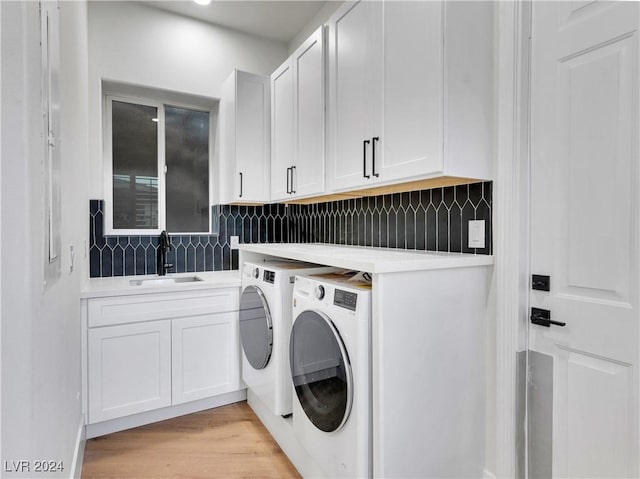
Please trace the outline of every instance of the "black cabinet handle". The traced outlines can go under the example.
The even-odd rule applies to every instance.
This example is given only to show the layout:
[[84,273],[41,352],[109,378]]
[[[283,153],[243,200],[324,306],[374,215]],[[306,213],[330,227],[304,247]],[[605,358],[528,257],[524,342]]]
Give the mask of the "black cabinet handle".
[[286,192],[287,194],[291,194],[290,183],[290,173],[291,167],[289,167],[288,169],[287,167],[286,178]]
[[532,307],[531,310],[531,315],[530,319],[532,324],[541,325],[539,326],[549,327],[553,325],[564,327],[567,324],[564,322],[554,321],[550,319],[550,310],[548,310]]
[[243,195],[243,173],[241,172],[239,173],[240,179],[240,188],[239,197],[242,197]]
[[369,177],[371,176],[366,174],[366,156],[367,146],[370,142],[370,140],[364,140],[363,143],[363,174],[364,178],[371,178]]
[[295,194],[296,192],[296,190],[294,188],[294,173],[296,170],[296,166],[292,166],[291,169],[291,194]]
[[379,137],[373,137],[372,140],[372,173],[374,177],[379,177],[379,175],[376,171],[375,153],[376,151],[376,142],[380,141],[379,140]]

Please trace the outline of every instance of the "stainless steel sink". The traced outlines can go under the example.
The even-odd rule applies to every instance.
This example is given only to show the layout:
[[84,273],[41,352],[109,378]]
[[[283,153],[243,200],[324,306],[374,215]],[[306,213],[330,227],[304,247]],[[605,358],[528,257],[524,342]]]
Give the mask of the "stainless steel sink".
[[133,279],[129,281],[129,284],[133,286],[139,286],[168,285],[184,283],[189,283],[202,281],[202,279],[196,276],[182,276],[180,277],[167,277],[159,278],[137,279]]

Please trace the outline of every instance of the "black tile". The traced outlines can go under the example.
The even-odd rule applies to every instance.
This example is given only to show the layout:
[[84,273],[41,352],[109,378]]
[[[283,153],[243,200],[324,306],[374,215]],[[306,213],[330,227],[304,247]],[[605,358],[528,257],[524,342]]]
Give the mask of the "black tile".
[[135,275],[142,275],[146,274],[146,254],[145,250],[143,246],[138,246],[135,250]]
[[364,246],[372,246],[373,218],[372,212],[366,212],[364,215],[364,222],[365,220],[364,229]]
[[390,194],[388,194],[383,196],[384,206],[385,211],[387,211],[387,212],[392,209],[393,203],[393,196]]
[[442,188],[436,188],[432,190],[431,191],[431,200],[430,204],[431,204],[437,209],[440,205],[443,200],[443,193]]
[[223,265],[223,270],[230,270],[232,265],[231,264],[231,251],[229,245],[224,245],[222,249]]
[[112,253],[113,271],[113,276],[124,276],[124,251],[119,247],[115,247]]
[[356,243],[360,246],[364,246],[365,244],[365,214],[362,210],[358,212],[357,218],[357,222],[358,226],[357,225],[358,235],[358,243]]
[[239,208],[238,213],[240,216],[244,216],[247,215],[247,206],[245,205],[240,205]]
[[140,237],[138,236],[132,236],[130,237],[129,238],[129,244],[135,249],[140,243]]
[[129,243],[129,237],[125,236],[119,236],[120,237],[117,237],[119,246],[124,249]]
[[482,183],[475,183],[469,185],[469,198],[471,202],[472,202],[474,206],[478,206],[478,205],[482,198],[483,190]]
[[251,242],[256,244],[259,240],[259,222],[258,218],[255,216],[251,218]]
[[486,202],[491,206],[492,204],[492,186],[493,186],[492,182],[484,182],[483,185],[483,196]]
[[476,220],[485,220],[485,248],[480,248],[476,249],[476,254],[490,254],[491,250],[491,211],[488,205],[485,201],[481,201],[476,210]]
[[359,212],[362,210],[362,198],[357,198],[355,201],[355,208],[352,208],[352,211]]
[[101,253],[101,277],[109,277],[113,275],[112,260],[112,254],[110,248],[104,248]]
[[204,271],[213,271],[214,269],[214,265],[213,252],[214,248],[211,244],[207,244],[204,248]]
[[226,217],[230,215],[231,211],[231,206],[229,205],[220,205],[220,210],[221,216],[226,218]]
[[[240,241],[244,243],[251,243],[251,221],[250,217],[244,217],[242,220],[242,234],[238,235],[240,236]],[[236,225],[238,224],[236,221]],[[236,231],[238,231],[237,228]]]
[[401,204],[401,195],[400,193],[396,193],[392,195],[391,205],[393,209],[397,211],[400,208]]
[[420,191],[412,191],[410,194],[410,205],[416,210],[419,206],[421,201],[420,196]]
[[415,218],[415,248],[418,250],[426,250],[426,212],[423,208],[419,208],[416,212]]
[[426,210],[426,231],[426,249],[430,251],[437,251],[437,216],[435,207],[431,203]]
[[397,234],[396,230],[397,216],[396,211],[392,210],[388,212],[387,220],[388,228],[388,235],[387,246],[391,248],[397,248]]
[[282,233],[283,229],[282,220],[279,216],[274,219],[272,241],[278,243],[282,242],[283,235]]
[[405,213],[405,244],[407,249],[416,249],[416,222],[414,210],[410,209]]
[[462,210],[461,215],[461,227],[462,249],[462,253],[474,253],[475,249],[468,247],[468,222],[475,219],[475,209],[471,202],[466,202]]
[[372,246],[376,247],[380,245],[380,214],[377,209],[376,209],[372,216]]
[[231,269],[236,270],[240,269],[239,268],[239,251],[237,250],[232,250],[231,253]]
[[467,200],[469,195],[468,192],[468,185],[459,185],[455,187],[455,191],[456,201],[460,207],[461,208],[463,208]]
[[101,266],[101,251],[97,247],[93,246],[90,249],[90,277],[101,277],[101,272],[100,268]]
[[455,200],[455,187],[451,186],[443,188],[443,200],[447,207],[451,207]]
[[422,206],[426,211],[426,209],[432,201],[432,190],[421,190],[420,195],[420,201]]
[[223,270],[223,262],[222,245],[218,244],[214,246],[214,271],[219,271]]
[[388,213],[384,212],[380,214],[380,225],[379,246],[382,247],[388,247]]
[[266,216],[262,215],[259,219],[258,232],[258,241],[261,243],[265,243],[267,240],[267,221]]
[[195,271],[205,271],[205,259],[204,246],[200,245],[199,245],[195,247]]
[[405,222],[406,224],[405,212],[401,209],[397,211],[396,220],[396,243],[395,247],[403,249],[406,247],[406,239]]
[[132,246],[128,246],[124,251],[125,257],[125,275],[130,276],[135,274],[135,251]]
[[448,251],[449,247],[449,224],[448,211],[443,203],[437,211],[437,238],[438,236],[437,245],[437,251]]
[[449,250],[452,252],[461,252],[462,250],[461,216],[461,211],[457,204],[453,204],[449,212]]
[[193,245],[189,245],[186,249],[186,271],[189,272],[195,272],[196,270],[196,255],[195,248]]
[[176,256],[176,260],[174,264],[176,272],[187,272],[186,265],[186,249],[184,245],[179,245],[175,251]]
[[411,199],[410,193],[408,192],[403,192],[405,193],[401,193],[401,198],[400,203],[402,208],[406,210],[410,205]]
[[98,211],[100,207],[99,204],[100,200],[89,200],[89,206],[90,214],[94,214]]
[[150,246],[146,250],[145,256],[146,256],[146,274],[157,274],[156,263],[156,249]]

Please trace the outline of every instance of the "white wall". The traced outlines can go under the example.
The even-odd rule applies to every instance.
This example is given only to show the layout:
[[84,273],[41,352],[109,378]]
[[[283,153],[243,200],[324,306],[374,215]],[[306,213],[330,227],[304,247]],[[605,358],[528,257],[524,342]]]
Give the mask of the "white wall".
[[101,79],[127,83],[209,97],[219,97],[222,83],[235,68],[258,74],[268,75],[287,58],[287,44],[255,37],[131,2],[90,2],[89,7],[89,45],[90,177],[90,197],[103,199],[102,156]]
[[[2,77],[0,96],[2,106],[1,155],[2,159],[1,196],[1,296],[1,418],[2,449],[0,453],[2,461],[45,459],[63,461],[65,470],[57,476],[69,478],[79,431],[82,424],[80,393],[80,324],[79,291],[85,268],[82,247],[87,227],[86,160],[88,150],[86,97],[87,93],[87,60],[86,5],[80,1],[60,4],[61,54],[61,114],[60,145],[62,156],[62,277],[45,291],[42,284],[44,266],[44,211],[42,163],[44,154],[40,113],[40,26],[37,2],[0,2]],[[72,243],[78,252],[75,271],[70,274],[68,248]],[[7,477],[21,477],[7,472]],[[34,477],[33,471],[23,476]]]

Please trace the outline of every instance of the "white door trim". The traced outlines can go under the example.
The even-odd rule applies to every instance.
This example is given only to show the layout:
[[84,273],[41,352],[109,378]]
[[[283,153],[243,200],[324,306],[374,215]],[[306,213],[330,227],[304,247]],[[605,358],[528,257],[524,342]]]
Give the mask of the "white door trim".
[[530,2],[499,2],[497,8],[496,29],[497,61],[496,74],[497,148],[494,191],[494,236],[496,313],[496,452],[494,473],[497,478],[516,477],[516,430],[517,426],[516,407],[517,394],[516,383],[516,352],[526,350],[528,285],[528,185],[529,177],[528,162],[528,126],[529,34]]

